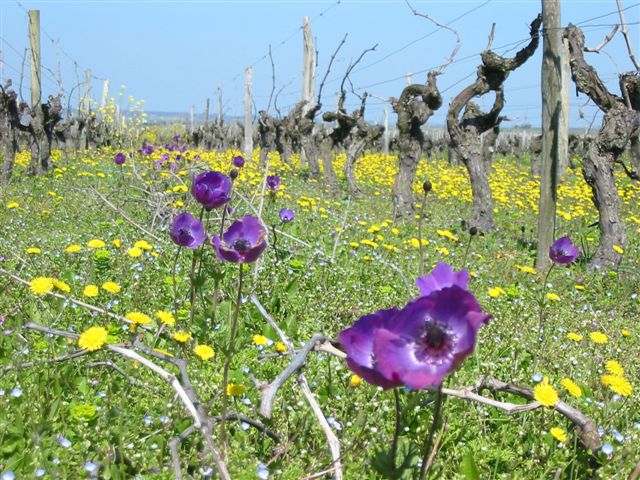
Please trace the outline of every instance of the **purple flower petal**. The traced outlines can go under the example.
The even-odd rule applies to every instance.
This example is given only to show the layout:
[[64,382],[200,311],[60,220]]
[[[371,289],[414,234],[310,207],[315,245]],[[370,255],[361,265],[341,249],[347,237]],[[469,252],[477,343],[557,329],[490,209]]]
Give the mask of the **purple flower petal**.
[[420,291],[421,296],[426,296],[435,291],[451,286],[456,285],[466,290],[470,277],[468,270],[462,270],[456,273],[447,263],[439,262],[433,269],[430,274],[420,277],[415,281]]

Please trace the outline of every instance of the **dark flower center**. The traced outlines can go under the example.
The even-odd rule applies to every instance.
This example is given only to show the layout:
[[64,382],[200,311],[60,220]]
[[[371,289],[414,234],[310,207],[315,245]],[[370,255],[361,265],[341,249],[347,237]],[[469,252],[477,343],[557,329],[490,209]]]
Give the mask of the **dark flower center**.
[[251,245],[249,241],[246,239],[238,239],[232,244],[232,248],[238,252],[239,253],[244,253],[249,249]]
[[452,350],[453,344],[453,339],[451,335],[444,326],[435,322],[431,321],[426,324],[423,332],[416,342],[416,355],[419,360],[427,360],[430,358],[440,358],[446,356]]
[[185,228],[180,228],[179,233],[179,238],[185,241],[190,240],[193,238],[189,229]]

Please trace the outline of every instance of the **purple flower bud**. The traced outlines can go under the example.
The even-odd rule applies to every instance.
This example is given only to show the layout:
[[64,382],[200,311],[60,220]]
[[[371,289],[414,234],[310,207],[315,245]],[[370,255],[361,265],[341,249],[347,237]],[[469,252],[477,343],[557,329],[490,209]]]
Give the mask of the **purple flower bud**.
[[232,187],[232,183],[228,176],[216,171],[209,171],[201,174],[194,178],[192,185],[191,193],[198,202],[203,205],[207,211],[220,207],[230,201],[230,192]]
[[205,236],[204,228],[200,220],[197,219],[187,212],[184,212],[174,218],[169,234],[171,238],[178,246],[185,247],[192,249],[197,249],[204,242]]
[[232,163],[233,165],[238,168],[242,168],[243,167],[245,163],[245,159],[241,156],[235,156],[234,158],[233,156]]
[[554,262],[563,265],[567,265],[573,263],[577,258],[579,254],[579,248],[572,243],[571,239],[567,235],[555,241],[549,248],[549,257]]
[[116,154],[114,158],[114,161],[116,165],[123,165],[126,161],[126,156],[121,152],[120,152]]
[[282,223],[287,223],[291,222],[294,218],[294,211],[292,210],[284,208],[280,210],[279,214],[280,220],[281,218]]
[[212,239],[212,244],[220,260],[235,263],[254,263],[267,246],[266,237],[266,230],[257,217],[248,215],[241,220],[235,221],[222,236],[222,239],[215,234]]
[[172,140],[173,140],[174,143],[179,143],[181,140],[181,136],[179,135],[175,135]]
[[275,175],[270,175],[272,176],[267,176],[266,180],[268,188],[272,191],[276,190],[280,187],[281,183],[279,176]]

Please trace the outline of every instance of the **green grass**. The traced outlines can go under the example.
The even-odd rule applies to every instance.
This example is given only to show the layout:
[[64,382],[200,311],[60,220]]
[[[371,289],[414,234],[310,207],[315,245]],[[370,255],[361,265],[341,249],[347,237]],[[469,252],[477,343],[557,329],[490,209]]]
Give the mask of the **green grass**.
[[[590,272],[582,261],[550,273],[548,291],[558,294],[561,300],[545,304],[546,343],[541,347],[537,331],[543,272],[533,276],[515,267],[534,264],[535,251],[530,243],[537,220],[530,208],[510,206],[496,212],[497,233],[472,238],[467,266],[473,273],[470,289],[493,318],[480,332],[475,354],[445,381],[449,388],[471,387],[484,375],[533,389],[535,374],[548,376],[564,401],[582,411],[604,430],[601,441],[615,447],[610,458],[600,452],[590,456],[580,445],[569,421],[549,408],[509,416],[501,410],[461,399],[447,398],[443,408],[444,430],[438,454],[429,472],[429,478],[551,478],[562,468],[562,478],[627,478],[636,464],[640,437],[640,405],[637,392],[640,367],[639,292],[637,223],[629,222],[630,240],[618,272]],[[62,478],[84,478],[87,460],[99,464],[102,478],[174,478],[167,442],[192,423],[168,384],[143,367],[105,350],[57,363],[52,360],[77,349],[73,341],[21,328],[29,320],[53,328],[80,333],[93,325],[107,326],[114,342],[130,342],[128,328],[111,319],[58,299],[34,296],[27,287],[0,273],[0,314],[4,319],[0,343],[0,437],[0,472],[13,470],[18,478],[30,478],[39,467]],[[164,193],[190,176],[157,176],[148,164],[139,161],[136,170],[146,176],[120,175],[107,154],[87,153],[88,165],[66,157],[55,165],[69,170],[38,179],[19,173],[0,193],[0,268],[27,280],[40,276],[57,277],[72,286],[70,296],[121,315],[136,309],[153,317],[156,310],[173,310],[174,292],[171,269],[176,250],[167,234],[167,226],[176,211],[199,212],[188,192]],[[265,223],[272,224],[280,207],[294,208],[297,219],[279,228],[300,241],[278,234],[277,251],[267,248],[255,283],[250,269],[244,294],[252,291],[298,347],[318,332],[333,338],[361,316],[394,305],[401,306],[419,293],[412,283],[418,274],[418,250],[406,242],[418,235],[414,219],[383,225],[391,211],[388,183],[362,177],[367,194],[361,199],[324,199],[318,184],[304,182],[303,176],[278,165],[287,193],[265,203]],[[241,397],[232,397],[231,410],[262,421],[282,439],[278,444],[257,430],[230,421],[231,444],[227,460],[233,478],[255,479],[259,461],[267,464],[272,478],[299,479],[331,467],[331,459],[325,438],[294,378],[279,391],[272,420],[259,419],[260,392],[253,382],[270,382],[290,361],[284,354],[258,358],[261,353],[275,354],[275,344],[260,350],[251,340],[256,333],[280,340],[249,300],[240,309],[241,326],[229,381],[248,387]],[[217,263],[213,249],[206,247],[193,325],[188,319],[190,252],[181,252],[177,269],[180,318],[154,345],[187,359],[192,384],[212,416],[220,413],[222,369],[236,289],[237,266]],[[324,353],[312,352],[303,370],[326,416],[338,422],[345,479],[381,478],[394,429],[394,395],[363,383],[351,388],[351,374],[343,360]],[[427,219],[423,223],[426,273],[439,260],[461,269],[469,236],[458,221],[469,214],[469,204],[454,197],[437,199],[436,192],[426,202]],[[402,427],[400,449],[412,467],[403,478],[410,478],[431,423],[434,393],[401,391]],[[194,433],[180,447],[182,471],[200,479],[213,462],[202,456],[202,437]],[[600,383],[606,360],[619,360],[634,390],[630,398],[617,397]],[[597,240],[592,213],[562,223],[557,236],[568,234],[594,252]],[[123,288],[120,294],[83,298],[83,286],[113,280]],[[217,357],[205,363],[192,353],[195,342],[213,346]],[[125,253],[136,241],[145,239],[155,251],[133,259]],[[109,256],[100,260],[86,245],[90,239],[104,239]],[[567,376],[584,390],[581,399],[570,396],[559,384]],[[189,330],[192,341],[183,347],[169,336],[176,330]],[[565,445],[552,438],[548,429],[559,426],[569,434]],[[212,321],[214,278],[220,278],[220,299]],[[609,337],[607,345],[595,345],[588,336],[598,330]],[[247,199],[255,192],[250,176],[238,188]],[[105,205],[92,189],[96,188],[132,221]],[[233,219],[251,211],[245,203],[236,199]],[[636,202],[626,202],[623,217],[638,215]],[[157,324],[138,337],[151,346]],[[208,231],[218,232],[217,212],[208,217]],[[525,401],[511,394],[497,394],[499,400],[518,403]],[[90,366],[95,362],[113,362],[126,376],[106,366]],[[64,251],[71,244],[83,245],[83,250],[71,255]],[[302,196],[320,199],[305,207],[297,203]],[[506,291],[496,299],[486,293],[494,286]],[[453,232],[458,242],[436,234],[438,229]],[[349,246],[364,239],[375,241],[379,246]],[[569,331],[585,336],[579,343],[566,338]],[[131,221],[157,234],[159,242],[140,230]],[[26,254],[28,247],[40,247],[40,254]],[[66,449],[60,442],[60,435],[72,442]],[[409,292],[399,271],[412,284]],[[396,245],[397,251],[387,250],[382,244]],[[367,232],[373,224],[381,228],[379,232]],[[77,176],[82,169],[94,176]],[[446,246],[449,256],[435,249]],[[170,364],[155,360],[174,373]],[[617,441],[613,429],[625,438]]]

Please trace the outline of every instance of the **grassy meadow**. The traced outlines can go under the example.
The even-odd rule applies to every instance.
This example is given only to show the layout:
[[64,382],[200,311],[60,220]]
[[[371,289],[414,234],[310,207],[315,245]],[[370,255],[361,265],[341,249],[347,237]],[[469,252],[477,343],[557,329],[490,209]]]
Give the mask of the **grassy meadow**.
[[[356,174],[365,194],[360,198],[341,197],[327,198],[320,182],[308,179],[296,156],[286,165],[275,155],[269,156],[269,173],[279,175],[283,185],[274,192],[264,191],[258,150],[239,172],[225,223],[260,211],[270,244],[257,262],[244,267],[237,336],[228,374],[228,409],[246,419],[225,421],[229,446],[223,451],[232,478],[331,478],[332,462],[326,438],[294,377],[278,391],[271,419],[259,416],[260,386],[273,380],[291,361],[279,336],[250,298],[252,294],[299,349],[318,333],[332,339],[362,316],[416,298],[421,254],[426,274],[440,261],[471,272],[470,290],[493,319],[480,330],[474,354],[445,380],[445,387],[462,391],[487,377],[531,389],[548,381],[560,400],[592,419],[601,449],[589,453],[580,442],[573,423],[553,408],[542,407],[511,414],[487,404],[452,396],[445,397],[429,478],[459,479],[628,478],[640,459],[640,328],[640,187],[619,175],[619,193],[629,238],[618,271],[590,271],[586,263],[598,244],[597,215],[579,170],[568,172],[559,189],[557,237],[569,235],[582,251],[577,263],[545,271],[534,270],[538,182],[513,159],[496,159],[491,176],[497,232],[471,236],[462,219],[469,216],[471,191],[465,170],[439,158],[421,159],[414,191],[424,217],[418,234],[419,217],[393,221],[391,199],[397,157],[368,152],[358,163]],[[20,154],[14,178],[0,190],[0,470],[4,478],[174,478],[170,441],[193,423],[171,385],[139,362],[102,347],[90,352],[80,350],[76,339],[55,334],[54,330],[79,334],[96,325],[108,331],[106,344],[130,346],[134,340],[144,343],[152,353],[141,354],[174,375],[178,372],[166,358],[184,358],[194,390],[211,416],[220,415],[224,366],[238,288],[239,264],[219,262],[208,241],[200,251],[202,262],[193,262],[194,251],[176,247],[168,235],[172,219],[181,212],[202,213],[190,192],[192,176],[211,169],[229,173],[235,152],[170,151],[158,145],[151,154],[137,153],[120,167],[114,163],[115,149],[70,153],[54,152],[52,170],[41,179],[27,175],[28,154]],[[401,411],[397,459],[389,454],[396,423],[394,395],[353,375],[343,360],[325,351],[312,351],[301,370],[340,444],[344,479],[414,478],[433,416],[434,392],[399,389]],[[214,464],[205,453],[198,431],[185,439],[177,449],[184,478],[216,478]],[[480,391],[484,398],[520,405],[531,401],[512,393]],[[203,214],[207,234],[219,233],[222,209]],[[135,328],[122,321],[134,311],[149,318]],[[282,223],[277,213],[284,207],[296,212],[292,222]],[[425,198],[421,185],[428,177],[434,188]],[[342,181],[343,155],[334,164]],[[24,327],[28,322],[46,327],[45,331]],[[197,288],[191,304],[191,277]]]

